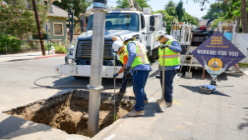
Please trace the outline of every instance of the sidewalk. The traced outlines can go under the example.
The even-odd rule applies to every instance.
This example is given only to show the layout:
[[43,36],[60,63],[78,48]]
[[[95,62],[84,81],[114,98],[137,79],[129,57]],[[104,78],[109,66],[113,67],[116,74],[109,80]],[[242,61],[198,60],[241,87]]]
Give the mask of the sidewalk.
[[0,55],[0,62],[16,61],[25,60],[32,59],[36,59],[50,57],[61,56],[66,54],[48,54],[47,50],[46,53],[45,57],[44,55],[43,57],[42,52],[38,51],[40,52],[34,52],[24,53],[12,54],[4,55]]

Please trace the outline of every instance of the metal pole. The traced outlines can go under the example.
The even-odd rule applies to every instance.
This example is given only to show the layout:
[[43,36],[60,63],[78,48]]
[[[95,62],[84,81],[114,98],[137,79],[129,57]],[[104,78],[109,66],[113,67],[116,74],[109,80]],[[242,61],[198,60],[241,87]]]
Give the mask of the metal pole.
[[74,31],[74,10],[70,9],[68,11],[69,27],[70,39],[70,46],[72,44]]
[[49,42],[48,38],[49,39],[48,29],[48,25],[46,23],[46,27],[45,25],[46,29],[47,37],[47,44],[48,54],[50,54],[50,50],[49,52],[50,48]]
[[[103,9],[94,9],[93,30],[92,48],[91,55],[91,69],[90,86],[87,87],[90,88],[89,103],[89,111],[88,128],[88,132],[89,136],[94,136],[98,131],[99,112],[100,106],[101,92],[102,88],[101,84],[102,80],[102,74],[101,76],[102,70],[103,51],[104,45],[104,41],[105,21],[106,11]],[[103,24],[98,24],[101,23]]]
[[43,38],[42,34],[40,30],[41,30],[39,19],[36,6],[35,0],[32,0],[33,7],[35,15],[35,17],[37,25],[38,32],[40,40],[41,47],[42,53],[42,55],[46,55],[45,52],[43,40]]

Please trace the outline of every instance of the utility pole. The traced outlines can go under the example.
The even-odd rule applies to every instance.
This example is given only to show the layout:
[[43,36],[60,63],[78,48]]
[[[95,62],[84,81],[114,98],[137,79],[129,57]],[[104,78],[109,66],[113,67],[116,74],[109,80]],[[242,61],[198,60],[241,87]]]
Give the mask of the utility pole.
[[43,37],[41,31],[40,23],[39,20],[40,22],[38,15],[35,1],[36,0],[32,0],[33,7],[35,15],[35,17],[37,25],[38,32],[41,46],[42,54],[42,55],[46,55],[45,52],[43,40]]
[[72,44],[74,31],[74,10],[70,9],[68,11],[68,16],[69,26],[70,40],[70,46]]
[[89,110],[88,129],[88,133],[90,137],[94,136],[98,131],[99,113],[101,96],[101,92],[103,88],[101,84],[102,82],[102,68],[103,54],[104,42],[105,22],[106,12],[107,12],[105,8],[106,2],[106,0],[94,0],[93,7],[94,11],[93,26],[93,37],[92,41],[91,60],[91,70],[90,85],[88,85],[89,90],[90,88],[89,103]]

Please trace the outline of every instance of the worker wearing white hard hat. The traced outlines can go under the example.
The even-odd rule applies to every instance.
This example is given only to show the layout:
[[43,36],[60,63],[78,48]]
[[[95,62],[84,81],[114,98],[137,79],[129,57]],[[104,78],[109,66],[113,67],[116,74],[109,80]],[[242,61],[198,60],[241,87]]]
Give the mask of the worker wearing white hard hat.
[[164,90],[163,91],[164,99],[162,99],[163,103],[165,101],[167,107],[169,107],[172,105],[173,99],[172,95],[173,91],[173,80],[175,76],[177,74],[177,70],[180,68],[180,53],[182,50],[182,49],[178,41],[173,38],[173,37],[169,35],[164,34],[157,37],[160,43],[160,47],[158,48],[159,62],[161,73],[160,71],[161,76],[160,81],[161,85]]
[[117,73],[113,74],[113,78],[116,78],[120,73],[124,72],[124,75],[123,73],[122,83],[121,87],[118,93],[116,94],[123,95],[126,93],[126,90],[128,83],[132,83],[130,82],[132,81],[130,75],[128,78],[126,71],[125,73],[124,70],[126,67],[126,65],[128,60],[128,56],[126,52],[126,48],[125,50],[126,46],[124,45],[118,49],[117,53],[120,57],[120,60],[122,64],[122,67]]

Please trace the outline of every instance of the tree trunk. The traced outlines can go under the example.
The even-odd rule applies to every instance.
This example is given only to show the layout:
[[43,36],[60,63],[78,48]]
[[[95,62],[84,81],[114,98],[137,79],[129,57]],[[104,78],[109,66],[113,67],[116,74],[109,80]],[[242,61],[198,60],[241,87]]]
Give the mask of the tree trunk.
[[237,24],[236,27],[235,32],[238,33],[239,33],[240,21],[240,17],[236,17]]
[[241,15],[242,29],[243,34],[244,33],[248,33],[248,22],[247,18],[246,5],[247,5],[246,0],[241,0]]

